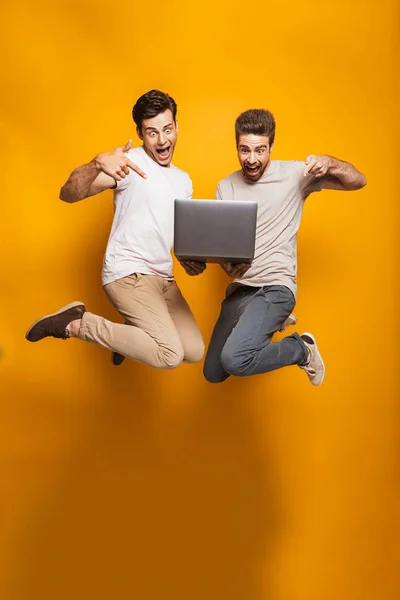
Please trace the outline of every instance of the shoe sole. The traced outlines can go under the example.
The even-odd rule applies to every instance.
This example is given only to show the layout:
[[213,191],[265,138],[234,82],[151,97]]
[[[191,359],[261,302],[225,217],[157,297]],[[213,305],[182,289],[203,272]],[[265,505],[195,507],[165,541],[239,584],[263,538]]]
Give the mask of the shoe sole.
[[325,378],[326,370],[326,368],[320,352],[319,351],[315,338],[312,334],[308,332],[303,332],[300,337],[304,335],[306,335],[312,339],[314,343],[315,347],[321,361],[323,368],[323,373],[322,380],[317,384],[313,384],[311,381],[312,385],[313,385],[317,387],[322,384]]
[[[84,302],[76,301],[64,306],[54,313],[43,316],[36,320],[27,331],[25,335],[25,337],[29,342],[29,336],[30,332],[34,329],[35,326],[45,319],[55,316],[69,309],[79,306],[84,306]],[[41,340],[36,340],[39,341]]]

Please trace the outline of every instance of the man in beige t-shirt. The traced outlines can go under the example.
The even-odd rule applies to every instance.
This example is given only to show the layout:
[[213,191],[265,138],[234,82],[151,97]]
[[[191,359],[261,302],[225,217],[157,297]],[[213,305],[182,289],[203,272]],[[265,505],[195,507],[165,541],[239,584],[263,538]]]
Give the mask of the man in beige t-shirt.
[[226,297],[222,304],[221,312],[213,332],[205,361],[204,372],[206,379],[212,383],[222,382],[230,375],[244,376],[263,373],[285,366],[296,364],[305,370],[313,385],[320,385],[324,379],[325,368],[313,335],[309,333],[290,335],[279,342],[271,343],[272,337],[287,321],[296,303],[297,235],[301,219],[304,201],[311,193],[322,189],[357,190],[366,184],[366,178],[352,165],[329,156],[310,155],[305,162],[271,160],[275,131],[274,117],[269,111],[256,109],[243,112],[236,121],[236,143],[241,170],[235,172],[218,183],[217,198],[221,200],[242,200],[256,201],[258,205],[255,256],[252,266],[224,264],[225,271],[236,279],[228,287]]

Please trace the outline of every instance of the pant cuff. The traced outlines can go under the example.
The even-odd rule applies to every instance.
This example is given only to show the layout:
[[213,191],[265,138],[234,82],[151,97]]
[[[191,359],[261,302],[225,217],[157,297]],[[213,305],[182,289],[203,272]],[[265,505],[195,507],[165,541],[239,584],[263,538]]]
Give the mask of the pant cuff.
[[308,361],[308,351],[307,347],[302,339],[299,334],[295,333],[294,332],[293,336],[300,344],[301,347],[303,351],[303,356],[299,361],[297,364],[300,366],[304,366]]
[[81,340],[87,341],[87,337],[88,321],[90,321],[91,313],[85,311],[81,319],[81,323],[78,336]]

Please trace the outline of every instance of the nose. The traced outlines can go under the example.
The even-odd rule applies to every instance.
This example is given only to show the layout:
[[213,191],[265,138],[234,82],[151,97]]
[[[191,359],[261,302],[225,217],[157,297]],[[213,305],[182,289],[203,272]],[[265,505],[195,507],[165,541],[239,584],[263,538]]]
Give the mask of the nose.
[[164,145],[167,140],[167,138],[164,132],[160,132],[159,137],[159,145],[162,146]]
[[248,163],[251,165],[255,164],[257,161],[257,157],[255,153],[256,152],[251,152],[248,159]]

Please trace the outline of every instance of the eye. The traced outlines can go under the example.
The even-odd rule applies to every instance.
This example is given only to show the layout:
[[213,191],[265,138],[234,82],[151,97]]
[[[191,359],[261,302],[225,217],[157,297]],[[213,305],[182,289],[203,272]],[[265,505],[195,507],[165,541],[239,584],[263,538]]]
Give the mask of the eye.
[[157,134],[153,131],[151,133],[150,131],[150,136],[153,137]]
[[171,131],[172,130],[168,128],[166,131],[166,133],[170,133]]
[[259,149],[258,152],[258,154],[263,154],[265,151],[265,149]]
[[246,153],[249,151],[246,149],[242,149],[242,153]]

